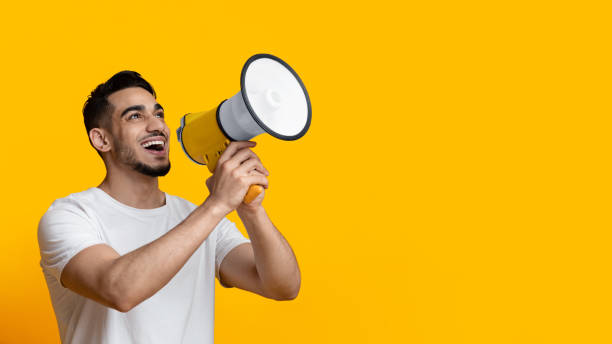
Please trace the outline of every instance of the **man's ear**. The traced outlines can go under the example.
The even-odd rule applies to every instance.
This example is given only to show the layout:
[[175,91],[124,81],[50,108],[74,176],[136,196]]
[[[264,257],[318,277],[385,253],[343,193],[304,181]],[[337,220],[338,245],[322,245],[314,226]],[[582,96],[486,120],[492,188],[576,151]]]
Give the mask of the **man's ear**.
[[90,140],[95,149],[102,153],[102,152],[106,152],[110,151],[111,147],[111,143],[110,136],[107,131],[101,128],[94,128],[90,130],[89,135]]

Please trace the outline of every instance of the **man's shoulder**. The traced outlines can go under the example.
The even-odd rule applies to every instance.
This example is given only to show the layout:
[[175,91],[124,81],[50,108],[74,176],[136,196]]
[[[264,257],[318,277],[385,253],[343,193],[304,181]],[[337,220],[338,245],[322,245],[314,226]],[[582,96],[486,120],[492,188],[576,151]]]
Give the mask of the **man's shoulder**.
[[51,204],[42,216],[39,222],[39,235],[47,230],[56,224],[77,223],[90,223],[90,219],[91,215],[89,210],[95,202],[95,197],[93,188],[88,189],[80,192],[73,193],[55,200]]
[[79,208],[83,205],[97,202],[96,201],[96,188],[92,187],[83,191],[69,194],[69,195],[59,198],[53,201],[47,211],[67,209]]

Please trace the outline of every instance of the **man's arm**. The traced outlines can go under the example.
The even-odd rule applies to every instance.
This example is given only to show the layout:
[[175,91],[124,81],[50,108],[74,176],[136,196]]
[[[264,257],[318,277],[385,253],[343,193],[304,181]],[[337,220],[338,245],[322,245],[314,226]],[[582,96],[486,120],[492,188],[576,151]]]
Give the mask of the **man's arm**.
[[207,199],[201,206],[197,208],[182,222],[160,238],[127,254],[121,256],[108,245],[95,245],[83,250],[70,260],[62,272],[60,280],[63,285],[77,293],[122,312],[126,312],[153,295],[171,280],[213,230],[225,215],[226,211]]
[[115,250],[106,245],[94,245],[81,251],[67,263],[60,277],[61,283],[66,287],[84,296],[125,313],[153,295],[169,282],[224,217],[239,206],[250,185],[257,184],[267,187],[268,182],[264,175],[249,175],[249,171],[256,168],[263,172],[263,165],[253,159],[254,154],[247,148],[255,146],[252,141],[231,142],[220,158],[218,165],[218,174],[210,196],[182,222],[160,238],[123,256],[119,256]]
[[266,297],[278,300],[291,300],[296,298],[299,292],[301,281],[300,271],[294,254],[289,244],[273,224],[262,206],[257,206],[250,209],[241,208],[237,212],[249,234],[251,244],[243,244],[230,251],[221,264],[219,274],[223,284],[237,287],[241,289],[253,292]]
[[[300,288],[301,280],[300,272],[296,258],[290,246],[281,233],[277,230],[268,216],[262,204],[268,185],[267,180],[263,190],[249,205],[242,202],[235,204],[235,208],[247,230],[251,243],[240,245],[228,253],[219,268],[219,279],[225,286],[235,286],[241,289],[253,292],[266,297],[278,300],[290,300],[296,298]],[[243,154],[242,158],[237,159],[243,162],[236,171],[242,170],[242,175],[255,176],[268,176],[269,172],[262,164],[258,156],[250,150],[245,148],[234,155],[231,159]],[[223,168],[232,168],[232,160],[227,161],[230,155],[220,157],[221,167],[206,182],[209,189],[213,194],[216,184],[223,184],[217,179],[222,178]]]

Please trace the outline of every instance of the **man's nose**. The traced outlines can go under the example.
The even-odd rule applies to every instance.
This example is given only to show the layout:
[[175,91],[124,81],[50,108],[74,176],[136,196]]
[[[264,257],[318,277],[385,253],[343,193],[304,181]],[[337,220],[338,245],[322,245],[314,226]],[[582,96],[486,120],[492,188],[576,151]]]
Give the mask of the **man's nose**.
[[165,126],[165,124],[164,119],[156,116],[148,116],[147,127],[147,131],[155,131],[164,132]]

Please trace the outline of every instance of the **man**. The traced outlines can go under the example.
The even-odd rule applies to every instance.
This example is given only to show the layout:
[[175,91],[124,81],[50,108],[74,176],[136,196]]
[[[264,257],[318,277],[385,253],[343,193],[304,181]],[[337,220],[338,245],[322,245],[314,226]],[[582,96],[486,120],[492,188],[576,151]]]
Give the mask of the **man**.
[[[267,190],[269,173],[251,149],[256,144],[250,141],[232,142],[220,158],[215,173],[206,182],[211,194],[200,206],[161,191],[158,186],[158,177],[166,175],[170,168],[168,150],[170,131],[164,120],[163,107],[157,103],[155,91],[137,72],[122,71],[93,90],[83,109],[85,124],[91,144],[102,158],[108,173],[99,186],[56,200],[41,219],[38,231],[41,262],[57,320],[62,343],[213,343],[215,274],[224,287],[235,287],[277,300],[291,300],[297,296],[300,286],[300,273],[296,259],[288,243],[272,224],[262,205],[265,191],[249,204],[241,202],[251,184],[260,184]],[[236,210],[250,237],[246,239],[225,215]]]

